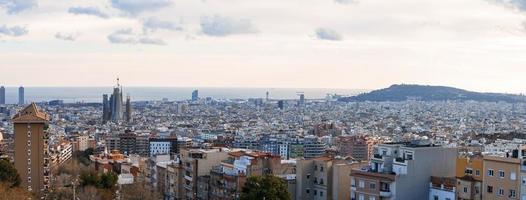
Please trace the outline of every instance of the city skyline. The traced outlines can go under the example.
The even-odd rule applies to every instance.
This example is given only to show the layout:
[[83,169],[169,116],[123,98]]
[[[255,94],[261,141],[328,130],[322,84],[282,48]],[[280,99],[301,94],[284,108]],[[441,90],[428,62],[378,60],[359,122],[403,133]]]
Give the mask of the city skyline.
[[79,1],[58,2],[47,0],[30,0],[18,1],[8,0],[0,4],[0,54],[1,86],[111,86],[116,75],[127,81],[122,83],[128,86],[228,87],[377,89],[398,83],[452,86],[474,91],[524,93],[526,89],[522,80],[526,35],[524,5],[519,1],[504,0],[428,1],[399,0],[386,2],[377,0],[273,1],[258,2],[250,1],[215,1],[165,0],[143,1],[116,0],[83,2]]

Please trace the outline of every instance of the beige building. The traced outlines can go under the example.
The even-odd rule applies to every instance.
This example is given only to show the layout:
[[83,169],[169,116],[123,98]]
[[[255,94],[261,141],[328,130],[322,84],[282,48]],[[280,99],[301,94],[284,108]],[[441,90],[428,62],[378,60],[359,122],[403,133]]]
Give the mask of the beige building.
[[519,199],[520,195],[521,180],[520,175],[521,174],[520,167],[520,159],[516,156],[506,156],[502,157],[498,156],[485,155],[483,163],[484,169],[483,186],[483,190],[482,199],[487,200]]
[[[223,159],[224,160],[228,157],[228,153],[222,148],[215,148],[211,149],[181,149],[180,154],[180,160],[182,167],[183,184],[184,192],[183,199],[197,199],[198,177],[203,176],[209,176],[211,171],[213,167],[219,165]],[[176,184],[175,188],[180,188]]]
[[50,177],[51,173],[49,156],[48,137],[48,132],[47,132],[49,116],[45,113],[39,110],[33,102],[13,117],[14,131],[14,157],[15,167],[19,174],[21,179],[21,186],[34,193],[38,196],[45,194],[50,187]]
[[354,163],[350,160],[346,160],[329,157],[319,157],[315,158],[303,160],[298,160],[296,166],[296,200],[321,200],[344,199],[349,199],[350,193],[349,189],[351,168],[355,167],[359,168],[359,163]]

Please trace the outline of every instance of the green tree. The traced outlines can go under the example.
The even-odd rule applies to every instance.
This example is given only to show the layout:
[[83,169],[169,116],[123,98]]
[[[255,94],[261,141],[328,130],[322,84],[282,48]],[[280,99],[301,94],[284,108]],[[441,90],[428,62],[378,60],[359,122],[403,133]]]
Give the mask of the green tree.
[[109,173],[102,174],[100,177],[99,188],[106,189],[113,189],[115,186],[118,180],[118,176],[114,173],[113,172],[109,172]]
[[247,181],[243,187],[240,199],[243,200],[291,200],[291,196],[288,191],[288,187],[286,182],[280,178],[272,175],[268,175],[264,176],[252,176],[247,179]]
[[21,181],[20,177],[17,172],[17,171],[14,167],[10,162],[6,160],[0,159],[0,182],[4,182],[8,184],[10,188],[11,187],[16,187],[20,185]]

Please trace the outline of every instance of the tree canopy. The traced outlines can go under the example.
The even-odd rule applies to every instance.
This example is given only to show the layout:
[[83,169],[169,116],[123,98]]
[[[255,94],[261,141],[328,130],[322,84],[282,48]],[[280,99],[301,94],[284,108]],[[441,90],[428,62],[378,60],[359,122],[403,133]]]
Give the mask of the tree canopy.
[[243,200],[291,200],[291,196],[288,190],[286,182],[280,178],[272,175],[267,175],[265,176],[252,176],[247,179],[247,181],[243,187],[240,199]]
[[8,187],[16,187],[20,185],[21,181],[20,177],[13,165],[8,161],[6,160],[0,159],[0,182],[4,182],[10,186]]

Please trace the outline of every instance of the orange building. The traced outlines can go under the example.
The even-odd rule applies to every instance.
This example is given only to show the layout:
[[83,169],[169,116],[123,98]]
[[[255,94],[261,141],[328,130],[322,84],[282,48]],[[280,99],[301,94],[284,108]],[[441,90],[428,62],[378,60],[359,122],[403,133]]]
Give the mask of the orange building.
[[482,199],[482,183],[484,176],[484,164],[483,156],[479,154],[471,155],[460,155],[456,160],[456,189],[457,187],[456,195],[458,200],[478,200]]

